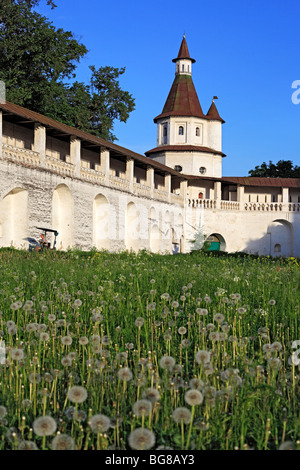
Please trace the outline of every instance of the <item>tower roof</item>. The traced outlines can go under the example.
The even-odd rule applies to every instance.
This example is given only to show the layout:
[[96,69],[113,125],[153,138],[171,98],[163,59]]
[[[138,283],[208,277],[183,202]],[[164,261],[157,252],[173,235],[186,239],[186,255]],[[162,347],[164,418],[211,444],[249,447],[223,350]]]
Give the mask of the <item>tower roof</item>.
[[176,75],[174,80],[170,91],[164,106],[162,113],[154,118],[154,122],[161,118],[165,117],[174,116],[191,116],[195,117],[206,118],[202,110],[191,76],[189,75]]
[[[222,122],[222,123],[226,123],[225,122],[220,116],[218,112],[217,108],[215,104],[214,99],[213,99],[212,103],[207,113],[206,117],[210,120],[218,120]],[[216,98],[215,96],[214,98]]]
[[191,59],[189,53],[186,40],[184,35],[182,40],[180,48],[178,54],[177,58],[176,58],[171,61],[176,62],[177,60],[184,59],[189,59],[193,62],[192,63],[196,62],[195,59]]

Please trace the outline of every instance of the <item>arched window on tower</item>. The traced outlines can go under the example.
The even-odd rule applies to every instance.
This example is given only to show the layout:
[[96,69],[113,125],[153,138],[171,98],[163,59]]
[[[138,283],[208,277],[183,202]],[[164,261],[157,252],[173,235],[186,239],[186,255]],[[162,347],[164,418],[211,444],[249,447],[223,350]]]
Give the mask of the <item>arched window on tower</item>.
[[184,64],[182,64],[182,72],[184,72]]
[[179,126],[178,134],[180,135],[184,135],[184,127],[183,126]]
[[200,128],[198,127],[196,127],[195,134],[197,137],[200,137]]

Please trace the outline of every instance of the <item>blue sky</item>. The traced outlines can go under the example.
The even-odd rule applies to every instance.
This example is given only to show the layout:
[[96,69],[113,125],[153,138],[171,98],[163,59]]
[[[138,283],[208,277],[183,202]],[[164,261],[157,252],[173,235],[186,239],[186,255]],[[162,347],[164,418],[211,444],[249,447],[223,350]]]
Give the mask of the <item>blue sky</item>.
[[126,71],[120,80],[122,88],[130,92],[136,100],[136,109],[130,116],[127,123],[116,123],[114,129],[119,144],[141,154],[156,146],[156,126],[152,119],[161,112],[174,78],[175,66],[171,61],[177,55],[184,32],[185,33],[190,54],[196,61],[193,67],[193,79],[203,111],[207,112],[213,96],[218,96],[217,106],[221,116],[226,122],[223,126],[223,151],[227,156],[223,161],[223,176],[247,176],[249,170],[265,161],[292,160],[296,165],[300,165],[300,104],[292,103],[292,83],[300,78],[300,0],[188,0],[163,0],[147,2],[132,0],[111,2],[99,0],[56,0],[57,8],[51,10],[43,0],[38,10],[53,22],[55,26],[70,31],[90,50],[77,69],[77,80],[88,82],[90,76],[89,65],[102,66],[126,67]]

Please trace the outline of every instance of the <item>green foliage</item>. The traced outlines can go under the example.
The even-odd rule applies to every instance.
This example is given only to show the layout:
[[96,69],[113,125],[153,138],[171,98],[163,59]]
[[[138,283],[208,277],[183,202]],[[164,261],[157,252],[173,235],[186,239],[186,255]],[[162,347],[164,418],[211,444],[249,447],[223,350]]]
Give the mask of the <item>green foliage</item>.
[[259,166],[257,166],[252,170],[249,171],[249,175],[253,177],[270,177],[275,178],[279,177],[284,178],[300,178],[300,167],[292,164],[294,163],[290,160],[280,160],[275,164],[271,162],[273,161],[269,161],[269,165],[264,162]]
[[[12,1],[6,0],[0,4],[0,79],[5,82],[7,100],[14,103],[40,113],[71,126],[75,127],[111,141],[116,140],[116,136],[112,133],[114,120],[126,122],[130,114],[134,109],[134,99],[128,92],[121,89],[118,79],[125,71],[124,67],[120,69],[106,66],[97,68],[93,65],[89,67],[91,71],[90,84],[76,81],[76,68],[81,59],[87,54],[86,46],[76,40],[72,32],[57,28],[45,17],[32,9],[39,1]],[[49,6],[55,7],[52,1],[48,1]]]

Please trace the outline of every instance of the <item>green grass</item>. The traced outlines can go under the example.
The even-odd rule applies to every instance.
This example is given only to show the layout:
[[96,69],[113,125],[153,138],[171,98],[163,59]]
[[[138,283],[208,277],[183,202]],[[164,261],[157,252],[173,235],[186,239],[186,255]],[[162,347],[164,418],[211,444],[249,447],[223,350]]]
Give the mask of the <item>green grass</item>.
[[[299,264],[297,259],[277,260],[236,254],[232,256],[200,253],[189,255],[152,255],[146,252],[110,254],[103,252],[54,252],[32,253],[3,248],[0,252],[0,332],[6,348],[6,363],[0,366],[0,449],[17,449],[28,441],[39,449],[52,449],[54,436],[58,433],[73,437],[75,449],[129,449],[143,446],[143,439],[134,444],[129,438],[136,428],[149,429],[155,439],[150,448],[226,450],[251,448],[260,450],[279,449],[282,445],[297,447],[300,433],[299,406],[299,368],[291,359],[293,353],[292,342],[300,339],[299,328]],[[57,428],[44,438],[35,428],[36,419],[44,415],[54,418]],[[87,389],[87,399],[75,405],[68,397],[68,392],[75,384]],[[105,430],[91,426],[91,418],[97,414],[106,415],[110,420],[110,427]],[[201,404],[193,406],[186,401],[186,392],[197,386],[203,400]],[[136,401],[146,398],[152,412],[140,415],[132,411]],[[174,421],[173,412],[180,407],[186,408],[189,416],[186,424]],[[175,366],[165,369],[161,360],[165,356],[173,357]],[[198,351],[207,351],[209,360],[202,364],[196,360]],[[148,388],[158,391],[159,399],[149,404]],[[129,381],[123,381],[119,372],[130,371]],[[83,337],[89,340],[84,344]]]

